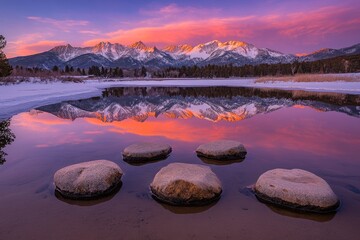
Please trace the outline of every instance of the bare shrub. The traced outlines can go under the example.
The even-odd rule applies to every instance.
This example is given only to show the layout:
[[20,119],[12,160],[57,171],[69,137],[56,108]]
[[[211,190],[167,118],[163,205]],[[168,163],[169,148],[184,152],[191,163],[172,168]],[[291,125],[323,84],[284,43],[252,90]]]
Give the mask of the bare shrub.
[[270,82],[278,81],[287,82],[293,81],[294,82],[333,82],[337,81],[354,82],[360,82],[360,74],[355,74],[351,75],[347,74],[296,74],[298,75],[290,76],[269,76],[257,78],[255,82],[259,83]]

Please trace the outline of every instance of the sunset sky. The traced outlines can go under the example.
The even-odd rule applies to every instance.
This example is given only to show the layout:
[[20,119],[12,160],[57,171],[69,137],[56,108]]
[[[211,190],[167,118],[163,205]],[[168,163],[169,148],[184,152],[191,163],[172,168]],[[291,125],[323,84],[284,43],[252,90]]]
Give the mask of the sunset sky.
[[140,40],[150,46],[164,47],[168,45],[181,44],[185,43],[194,45],[217,39],[221,41],[236,40],[248,42],[258,47],[266,47],[286,53],[308,53],[325,47],[338,48],[349,46],[360,42],[360,0],[331,0],[327,1],[313,0],[304,0],[300,1],[286,0],[249,1],[235,0],[209,1],[198,0],[166,1],[168,0],[154,1],[77,0],[70,1],[66,0],[1,0],[0,34],[5,36],[8,42],[5,52],[8,57],[12,57],[32,54],[48,50],[55,46],[69,43],[74,46],[92,46],[101,41],[107,41],[126,45]]

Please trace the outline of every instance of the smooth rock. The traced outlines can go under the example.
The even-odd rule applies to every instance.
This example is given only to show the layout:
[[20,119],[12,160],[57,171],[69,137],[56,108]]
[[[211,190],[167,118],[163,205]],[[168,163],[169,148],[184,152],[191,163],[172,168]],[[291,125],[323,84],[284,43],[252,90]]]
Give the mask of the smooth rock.
[[113,162],[106,160],[96,160],[72,165],[63,168],[57,171],[54,176],[54,183],[58,192],[65,197],[77,199],[86,198],[93,198],[108,194],[114,190],[120,185],[123,172],[119,166]]
[[331,188],[326,181],[312,173],[304,170],[298,169],[286,170],[288,169],[274,169],[266,172],[260,176],[256,183],[254,188],[256,196],[261,200],[283,206],[300,210],[318,212],[326,212],[336,210],[339,204],[339,200]]
[[140,162],[150,160],[155,160],[165,158],[171,153],[172,149],[169,145],[165,144],[155,143],[148,143],[144,142],[146,143],[139,143],[133,144],[129,146],[124,149],[122,154],[125,161],[134,162]]
[[198,156],[207,158],[211,159],[226,160],[241,159],[245,158],[247,152],[245,148],[240,142],[229,140],[221,140],[219,141],[215,141],[200,145],[196,150],[196,152]]
[[210,167],[196,164],[172,163],[167,166],[162,168],[156,175],[150,185],[150,188],[155,198],[164,202],[175,205],[203,205],[218,199],[221,195],[222,189],[221,183],[217,176],[211,171]]

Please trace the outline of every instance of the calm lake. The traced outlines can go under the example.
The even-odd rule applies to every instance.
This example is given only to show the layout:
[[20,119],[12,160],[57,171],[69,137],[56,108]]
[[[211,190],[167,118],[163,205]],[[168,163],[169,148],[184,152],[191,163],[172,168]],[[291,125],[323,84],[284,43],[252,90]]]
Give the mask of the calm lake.
[[[0,239],[157,239],[348,239],[359,239],[360,205],[360,95],[230,87],[124,87],[105,89],[99,97],[49,105],[15,115],[10,120],[1,122],[0,169]],[[266,171],[275,168],[299,168],[312,172],[326,180],[341,200],[341,206],[336,213],[320,215],[290,211],[259,202],[248,188]],[[201,207],[176,207],[157,202],[150,196],[149,185],[156,173],[163,167],[173,162],[193,163],[210,166],[222,182],[223,192],[219,201],[210,205]],[[73,164],[97,159],[106,159],[117,163],[124,172],[121,188],[114,194],[97,200],[85,201],[68,200],[54,194],[53,175],[58,169]],[[242,142],[249,151],[244,161],[224,163],[202,160],[195,155],[195,150],[200,144],[219,139],[230,139]],[[136,142],[157,142],[170,144],[174,150],[167,159],[142,165],[131,165],[123,161],[121,153],[125,147]]]

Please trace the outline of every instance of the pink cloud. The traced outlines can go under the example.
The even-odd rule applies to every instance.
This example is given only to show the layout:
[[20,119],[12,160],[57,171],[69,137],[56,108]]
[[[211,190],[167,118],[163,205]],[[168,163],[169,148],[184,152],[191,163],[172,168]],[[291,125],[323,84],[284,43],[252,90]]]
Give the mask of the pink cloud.
[[303,12],[291,14],[290,13],[285,21],[276,21],[270,22],[270,26],[272,26],[279,29],[280,34],[289,37],[293,38],[297,37],[301,37],[305,35],[316,36],[322,36],[328,34],[343,32],[349,30],[359,30],[360,18],[351,8],[326,7],[319,10],[308,13]]
[[92,30],[80,30],[79,33],[89,35],[98,35],[102,33],[100,31]]
[[13,41],[9,41],[5,49],[8,58],[9,57],[21,56],[38,53],[44,51],[46,51],[55,46],[56,46],[67,43],[65,41],[57,40],[45,40],[49,38],[53,38],[53,33],[32,33],[30,34],[25,34],[20,36],[17,40]]
[[251,33],[247,29],[242,29],[234,30],[233,26],[240,21],[247,21],[253,17],[246,17],[244,18],[209,19],[201,21],[188,21],[173,23],[156,27],[141,27],[128,30],[120,30],[106,34],[104,38],[93,39],[85,42],[84,45],[88,46],[93,45],[101,41],[107,41],[128,44],[140,40],[149,43],[158,45],[183,43],[189,41],[200,38],[205,39],[225,38],[230,35],[237,34],[239,38]]
[[200,18],[204,16],[212,16],[220,14],[222,12],[221,9],[217,8],[198,8],[189,6],[183,7],[181,7],[176,4],[170,4],[165,6],[158,9],[148,9],[144,10],[144,9],[140,10],[140,13],[144,15],[150,16],[156,19],[163,19],[171,17],[172,18],[177,19],[181,18],[182,19],[189,17],[194,18]]
[[153,26],[141,27],[135,27],[131,29],[120,29],[116,31],[110,32],[99,38],[89,40],[84,43],[85,46],[93,45],[101,41],[105,41],[116,42],[126,44],[141,40],[149,44],[164,46],[164,45],[186,43],[194,44],[215,39],[224,40],[238,40],[247,41],[263,47],[275,47],[284,43],[287,45],[292,41],[301,39],[301,45],[314,45],[325,39],[330,35],[360,32],[360,18],[355,8],[335,7],[326,7],[309,12],[298,12],[286,14],[271,14],[263,16],[229,17],[217,17],[197,19],[188,15],[181,17],[182,10],[175,5],[170,5],[157,11],[167,14],[178,16],[177,21],[162,21],[166,24],[153,24]]
[[50,18],[46,18],[34,16],[28,16],[27,19],[41,23],[45,24],[50,25],[61,30],[65,32],[68,32],[74,28],[85,26],[89,25],[89,21],[81,20],[61,20]]
[[[63,41],[50,41],[44,40],[42,41],[38,41],[38,42],[20,45],[17,49],[15,55],[20,56],[22,56],[34,54],[45,51],[47,51],[53,47],[65,44],[67,43]],[[10,56],[8,57],[11,57],[11,54],[9,54]]]
[[172,4],[165,6],[158,9],[153,10],[145,9],[147,10],[142,9],[141,8],[140,13],[147,15],[151,15],[168,14],[177,14],[183,12],[184,10],[188,10],[190,9],[189,7],[185,8],[182,8],[180,7],[176,4]]

